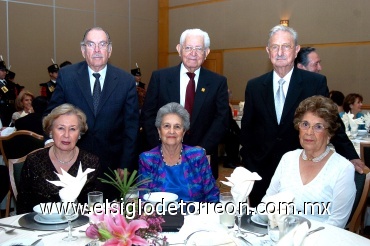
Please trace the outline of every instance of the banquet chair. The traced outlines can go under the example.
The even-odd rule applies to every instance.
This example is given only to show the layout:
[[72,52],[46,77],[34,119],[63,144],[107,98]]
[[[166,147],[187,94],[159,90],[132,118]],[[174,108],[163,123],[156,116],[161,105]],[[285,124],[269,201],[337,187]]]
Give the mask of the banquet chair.
[[[7,136],[0,137],[0,149],[5,165],[9,168],[9,159],[16,159],[21,158],[25,156],[34,150],[44,147],[44,137],[35,133],[31,131],[23,130],[19,130]],[[5,216],[8,217],[10,212],[11,198],[12,200],[13,192],[10,184],[9,183],[9,191],[7,195],[7,199]]]
[[370,184],[370,172],[366,173],[368,174],[361,174],[366,177],[365,180],[360,199],[351,219],[349,223],[348,222],[348,227],[349,231],[359,234],[364,228],[364,218],[366,210],[366,201],[368,196]]

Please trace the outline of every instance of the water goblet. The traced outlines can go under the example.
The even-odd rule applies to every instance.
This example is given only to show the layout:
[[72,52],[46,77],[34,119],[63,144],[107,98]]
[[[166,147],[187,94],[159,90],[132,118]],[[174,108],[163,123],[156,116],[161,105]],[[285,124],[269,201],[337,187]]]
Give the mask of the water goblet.
[[77,200],[71,201],[63,201],[62,199],[62,201],[64,208],[64,217],[67,219],[68,223],[68,235],[62,239],[65,241],[74,241],[78,239],[78,237],[72,235],[72,227],[71,222],[73,218],[75,218],[76,215],[78,215],[76,209],[77,211]]
[[245,203],[239,203],[235,201],[234,201],[236,208],[236,213],[238,224],[238,230],[236,231],[234,236],[237,237],[241,237],[245,236],[241,231],[241,219],[244,213],[245,213],[248,206],[247,203],[247,199]]
[[223,204],[224,208],[224,210],[222,214],[220,216],[220,223],[225,226],[229,228],[233,228],[235,223],[235,219],[233,199],[232,194],[229,192],[221,192],[220,195],[219,194],[221,204]]
[[353,129],[353,131],[351,128],[350,133],[352,138],[355,139],[356,139],[358,132],[358,130],[357,129]]

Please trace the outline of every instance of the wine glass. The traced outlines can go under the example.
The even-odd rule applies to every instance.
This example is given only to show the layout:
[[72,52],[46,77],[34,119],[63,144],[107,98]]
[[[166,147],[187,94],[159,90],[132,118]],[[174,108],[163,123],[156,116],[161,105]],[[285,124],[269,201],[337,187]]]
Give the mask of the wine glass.
[[246,198],[246,202],[242,204],[237,202],[234,199],[234,201],[236,208],[236,213],[238,224],[238,229],[235,233],[234,236],[237,237],[242,237],[246,236],[241,232],[241,219],[243,215],[246,211],[246,208],[249,207],[245,204],[247,204],[247,200]]
[[78,237],[76,236],[72,236],[72,227],[71,222],[73,218],[75,218],[76,215],[78,215],[76,210],[77,208],[77,200],[73,201],[71,201],[65,202],[67,201],[62,201],[64,208],[64,216],[68,221],[68,235],[62,239],[65,241],[74,241],[78,239]]

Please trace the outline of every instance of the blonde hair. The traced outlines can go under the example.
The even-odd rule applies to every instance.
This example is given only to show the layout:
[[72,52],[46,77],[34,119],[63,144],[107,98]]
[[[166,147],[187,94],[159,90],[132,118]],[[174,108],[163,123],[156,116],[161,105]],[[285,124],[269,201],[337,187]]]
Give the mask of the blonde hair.
[[29,91],[25,90],[22,90],[17,97],[15,101],[15,105],[16,111],[20,111],[24,109],[24,106],[22,101],[23,101],[26,96],[28,96],[32,98],[32,100],[34,99],[34,95]]
[[78,119],[79,123],[80,136],[81,135],[83,135],[88,129],[87,123],[86,120],[86,116],[83,111],[71,104],[65,103],[53,109],[50,114],[43,118],[43,129],[46,134],[50,134],[53,124],[56,119],[62,115],[76,115]]

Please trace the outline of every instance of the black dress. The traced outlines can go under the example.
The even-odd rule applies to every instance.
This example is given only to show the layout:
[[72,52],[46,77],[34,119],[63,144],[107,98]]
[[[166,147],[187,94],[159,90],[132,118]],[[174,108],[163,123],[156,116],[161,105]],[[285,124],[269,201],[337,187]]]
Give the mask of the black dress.
[[[28,155],[21,172],[21,177],[19,191],[17,199],[17,214],[32,212],[34,206],[40,203],[51,202],[60,202],[59,191],[62,187],[56,186],[46,180],[56,181],[60,178],[56,175],[57,171],[50,159],[49,154],[49,147],[30,154]],[[87,180],[77,200],[79,203],[83,203],[87,202],[87,193],[97,189],[98,183],[97,177],[99,176],[100,169],[100,165],[98,157],[79,148],[79,153],[75,163],[69,168],[68,173],[73,176],[77,176],[77,174],[80,163],[82,167],[82,172],[89,168],[95,169],[95,171],[87,174]]]

